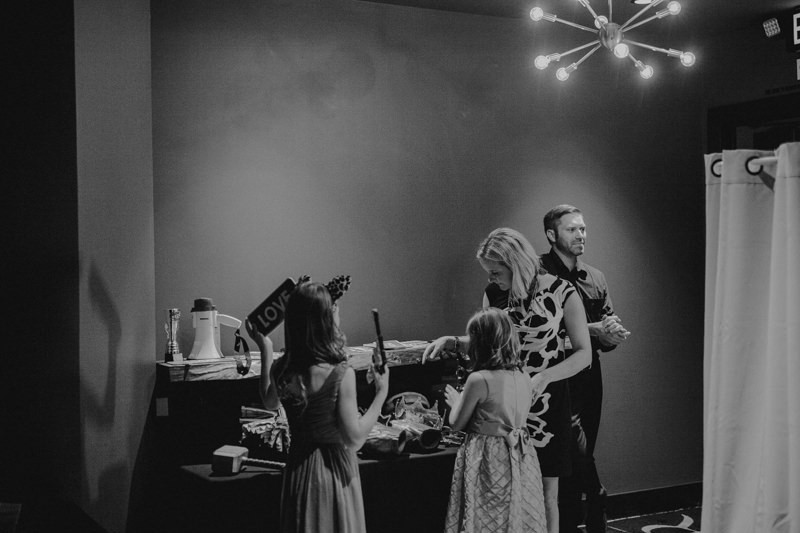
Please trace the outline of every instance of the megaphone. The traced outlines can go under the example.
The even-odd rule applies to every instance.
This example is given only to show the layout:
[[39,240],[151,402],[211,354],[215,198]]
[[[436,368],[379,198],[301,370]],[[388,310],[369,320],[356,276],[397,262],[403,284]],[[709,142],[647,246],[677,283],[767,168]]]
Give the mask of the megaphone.
[[218,359],[223,357],[220,348],[220,324],[238,329],[241,325],[241,321],[234,317],[218,313],[211,298],[199,298],[194,300],[194,305],[191,311],[193,315],[193,324],[195,335],[193,346],[187,359]]

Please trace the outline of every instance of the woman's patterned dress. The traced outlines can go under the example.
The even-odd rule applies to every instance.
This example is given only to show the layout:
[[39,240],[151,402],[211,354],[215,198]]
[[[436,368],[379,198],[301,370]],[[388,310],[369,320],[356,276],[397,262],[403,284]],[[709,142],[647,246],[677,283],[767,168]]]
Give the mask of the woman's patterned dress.
[[[576,293],[574,286],[567,281],[548,274],[539,274],[536,292],[521,302],[511,301],[508,291],[502,291],[494,284],[490,284],[485,290],[490,306],[505,310],[512,319],[519,334],[525,371],[531,375],[540,372],[565,360],[565,342],[566,332],[563,320],[565,302],[569,296]],[[528,417],[528,428],[537,451],[543,477],[562,477],[571,474],[570,451],[570,408],[567,379],[548,384],[544,393],[533,402]]]

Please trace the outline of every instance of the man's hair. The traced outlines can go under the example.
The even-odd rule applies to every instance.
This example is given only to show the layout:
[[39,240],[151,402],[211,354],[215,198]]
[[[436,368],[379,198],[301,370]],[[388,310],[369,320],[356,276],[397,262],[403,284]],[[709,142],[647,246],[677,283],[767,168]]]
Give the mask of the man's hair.
[[544,231],[549,243],[551,241],[547,235],[547,230],[553,230],[557,235],[557,230],[558,222],[563,215],[570,214],[583,214],[578,208],[568,204],[561,204],[550,209],[545,215],[543,221]]

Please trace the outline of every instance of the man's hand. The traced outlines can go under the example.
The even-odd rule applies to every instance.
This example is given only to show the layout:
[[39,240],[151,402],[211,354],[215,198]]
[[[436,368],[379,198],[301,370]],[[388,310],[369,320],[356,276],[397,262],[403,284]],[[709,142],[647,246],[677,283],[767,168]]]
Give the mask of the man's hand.
[[623,326],[620,318],[616,315],[607,315],[602,321],[591,324],[591,333],[598,337],[601,343],[607,346],[616,346],[629,337],[631,333]]

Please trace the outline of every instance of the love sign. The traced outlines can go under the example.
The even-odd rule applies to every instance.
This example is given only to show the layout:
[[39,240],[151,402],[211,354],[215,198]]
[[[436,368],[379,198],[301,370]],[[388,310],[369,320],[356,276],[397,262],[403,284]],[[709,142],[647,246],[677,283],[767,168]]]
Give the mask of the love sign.
[[255,309],[246,317],[256,328],[262,335],[267,335],[284,320],[286,304],[290,294],[295,287],[296,283],[293,279],[288,278],[277,288]]

